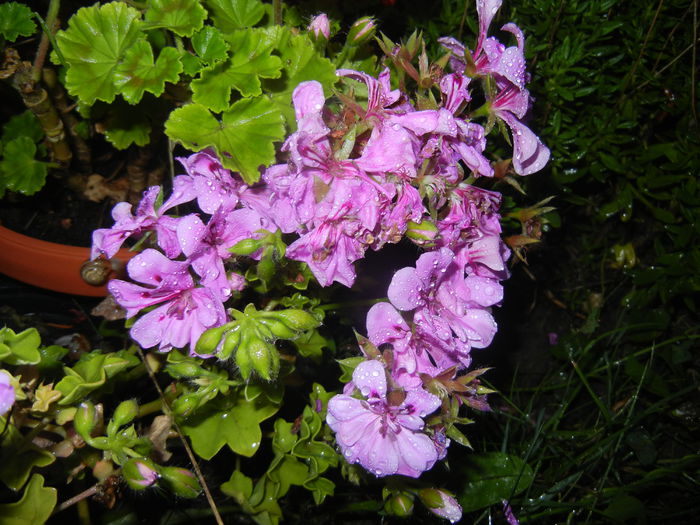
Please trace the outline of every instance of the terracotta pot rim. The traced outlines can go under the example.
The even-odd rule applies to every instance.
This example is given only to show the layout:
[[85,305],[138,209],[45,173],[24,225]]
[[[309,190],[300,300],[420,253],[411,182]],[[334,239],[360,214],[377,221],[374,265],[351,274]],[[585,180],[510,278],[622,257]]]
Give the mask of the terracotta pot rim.
[[[82,264],[90,259],[90,248],[59,244],[34,238],[14,231],[0,224],[0,272],[25,283],[63,293],[100,297],[107,295],[106,285],[94,286],[87,283],[82,279],[80,272]],[[112,260],[113,266],[123,265],[137,253],[122,248]]]

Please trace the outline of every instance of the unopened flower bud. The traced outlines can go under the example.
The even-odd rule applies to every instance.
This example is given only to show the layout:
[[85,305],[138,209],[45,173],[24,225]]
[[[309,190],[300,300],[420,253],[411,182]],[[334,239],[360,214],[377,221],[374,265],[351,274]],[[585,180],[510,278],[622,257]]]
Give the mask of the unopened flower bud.
[[193,473],[187,469],[175,467],[164,467],[160,469],[160,474],[164,482],[171,491],[180,497],[189,498],[195,498],[201,493],[201,487],[197,479]]
[[158,480],[160,476],[158,472],[158,468],[151,460],[144,458],[131,458],[122,466],[122,474],[129,487],[135,490],[143,490],[155,484]]
[[321,13],[312,19],[308,27],[308,30],[310,34],[315,41],[327,41],[330,37],[330,23],[326,13]]
[[174,414],[179,416],[186,417],[190,415],[200,404],[200,396],[193,394],[187,394],[179,397],[174,400],[171,407]]
[[211,355],[215,353],[223,336],[225,331],[230,328],[227,324],[206,330],[199,338],[195,346],[195,353],[201,356]]
[[253,370],[257,372],[263,379],[270,380],[275,379],[278,373],[280,364],[278,351],[273,345],[256,336],[247,336],[237,350],[235,358],[240,371],[244,379],[248,378]]
[[112,421],[119,427],[126,425],[138,416],[138,404],[133,400],[126,400],[119,404],[117,408],[116,408],[112,417]]
[[252,254],[257,251],[261,248],[261,244],[260,240],[256,239],[252,239],[244,239],[235,244],[233,247],[229,248],[229,252],[233,253],[234,255],[247,256]]
[[399,493],[390,497],[385,503],[384,507],[387,513],[400,517],[407,517],[412,515],[414,506],[413,497],[407,493]]
[[362,17],[355,22],[349,29],[347,40],[347,44],[353,46],[357,46],[367,42],[373,37],[376,31],[376,21],[371,17]]
[[428,488],[419,491],[418,495],[424,505],[432,512],[438,516],[447,519],[452,523],[459,521],[462,516],[462,511],[461,507],[453,496],[448,492],[442,489]]
[[88,401],[84,401],[78,406],[75,414],[73,423],[76,431],[86,442],[89,442],[91,438],[91,434],[97,423],[97,419],[96,410],[94,404]]
[[419,223],[408,221],[405,235],[416,244],[427,247],[434,245],[434,242],[439,233],[436,225],[428,220],[424,220]]

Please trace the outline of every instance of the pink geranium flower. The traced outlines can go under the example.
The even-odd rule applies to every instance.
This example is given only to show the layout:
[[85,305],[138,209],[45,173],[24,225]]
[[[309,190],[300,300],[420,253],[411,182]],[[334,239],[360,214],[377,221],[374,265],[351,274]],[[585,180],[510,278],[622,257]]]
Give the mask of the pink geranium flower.
[[179,256],[180,250],[176,234],[176,230],[178,219],[164,214],[170,209],[193,198],[190,191],[182,186],[176,177],[173,195],[156,210],[156,204],[161,188],[157,186],[150,187],[145,193],[137,208],[135,216],[131,212],[132,205],[126,202],[117,203],[112,211],[112,216],[116,223],[110,228],[98,229],[93,232],[91,258],[95,258],[101,255],[110,258],[114,256],[127,238],[140,235],[149,231],[154,231],[157,236],[157,243],[169,257]]
[[422,418],[435,411],[440,405],[440,399],[420,388],[406,391],[402,400],[396,401],[389,395],[386,375],[383,365],[378,361],[364,361],[357,366],[353,374],[352,386],[358,389],[362,399],[343,394],[334,396],[328,403],[327,423],[336,433],[336,439],[346,460],[350,463],[358,463],[378,477],[396,474],[417,477],[423,472],[431,468],[438,458],[438,452],[432,439],[423,432],[424,422]]
[[138,319],[131,328],[131,337],[145,349],[158,345],[160,351],[168,351],[173,348],[183,348],[189,344],[191,353],[193,353],[196,342],[205,330],[222,325],[226,319],[224,307],[219,298],[208,288],[196,287],[188,270],[189,261],[172,261],[156,250],[148,249],[133,258],[128,264],[127,268],[130,278],[147,286],[114,279],[108,285],[108,289],[118,303],[127,310],[127,318],[133,317],[146,307],[162,304]]
[[8,373],[3,370],[0,370],[0,416],[4,416],[11,408],[15,401],[15,392],[13,387],[10,382],[10,377]]

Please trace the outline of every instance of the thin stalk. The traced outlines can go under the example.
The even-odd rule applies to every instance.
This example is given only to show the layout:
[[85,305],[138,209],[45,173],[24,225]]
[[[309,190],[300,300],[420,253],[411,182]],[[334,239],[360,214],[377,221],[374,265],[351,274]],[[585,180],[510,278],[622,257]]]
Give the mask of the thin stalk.
[[335,310],[364,306],[371,306],[378,303],[383,302],[387,300],[387,298],[378,298],[376,299],[372,299],[352,301],[332,303],[324,305],[318,307],[318,309],[325,311]]
[[273,25],[282,25],[282,0],[273,0]]
[[52,39],[58,14],[60,7],[60,0],[50,0],[45,22],[43,29],[42,36],[37,50],[32,68],[32,79],[35,83],[40,81],[43,67],[48,49],[50,40]]
[[192,450],[188,442],[176,421],[168,402],[162,389],[157,381],[156,377],[141,348],[137,346],[137,351],[141,359],[145,366],[150,378],[156,389],[162,402],[162,406],[164,414],[170,417],[174,428],[183,445],[197,477],[201,485],[208,503],[214,516],[215,520],[218,525],[224,525],[223,521],[204,477]]

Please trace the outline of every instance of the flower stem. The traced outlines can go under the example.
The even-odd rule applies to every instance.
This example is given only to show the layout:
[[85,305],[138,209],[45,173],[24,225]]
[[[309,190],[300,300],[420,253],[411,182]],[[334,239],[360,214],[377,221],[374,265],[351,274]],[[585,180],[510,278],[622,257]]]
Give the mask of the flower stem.
[[332,303],[320,306],[318,308],[325,311],[336,310],[347,308],[350,308],[362,306],[371,306],[378,303],[386,301],[387,300],[386,296],[381,298],[352,301]]

